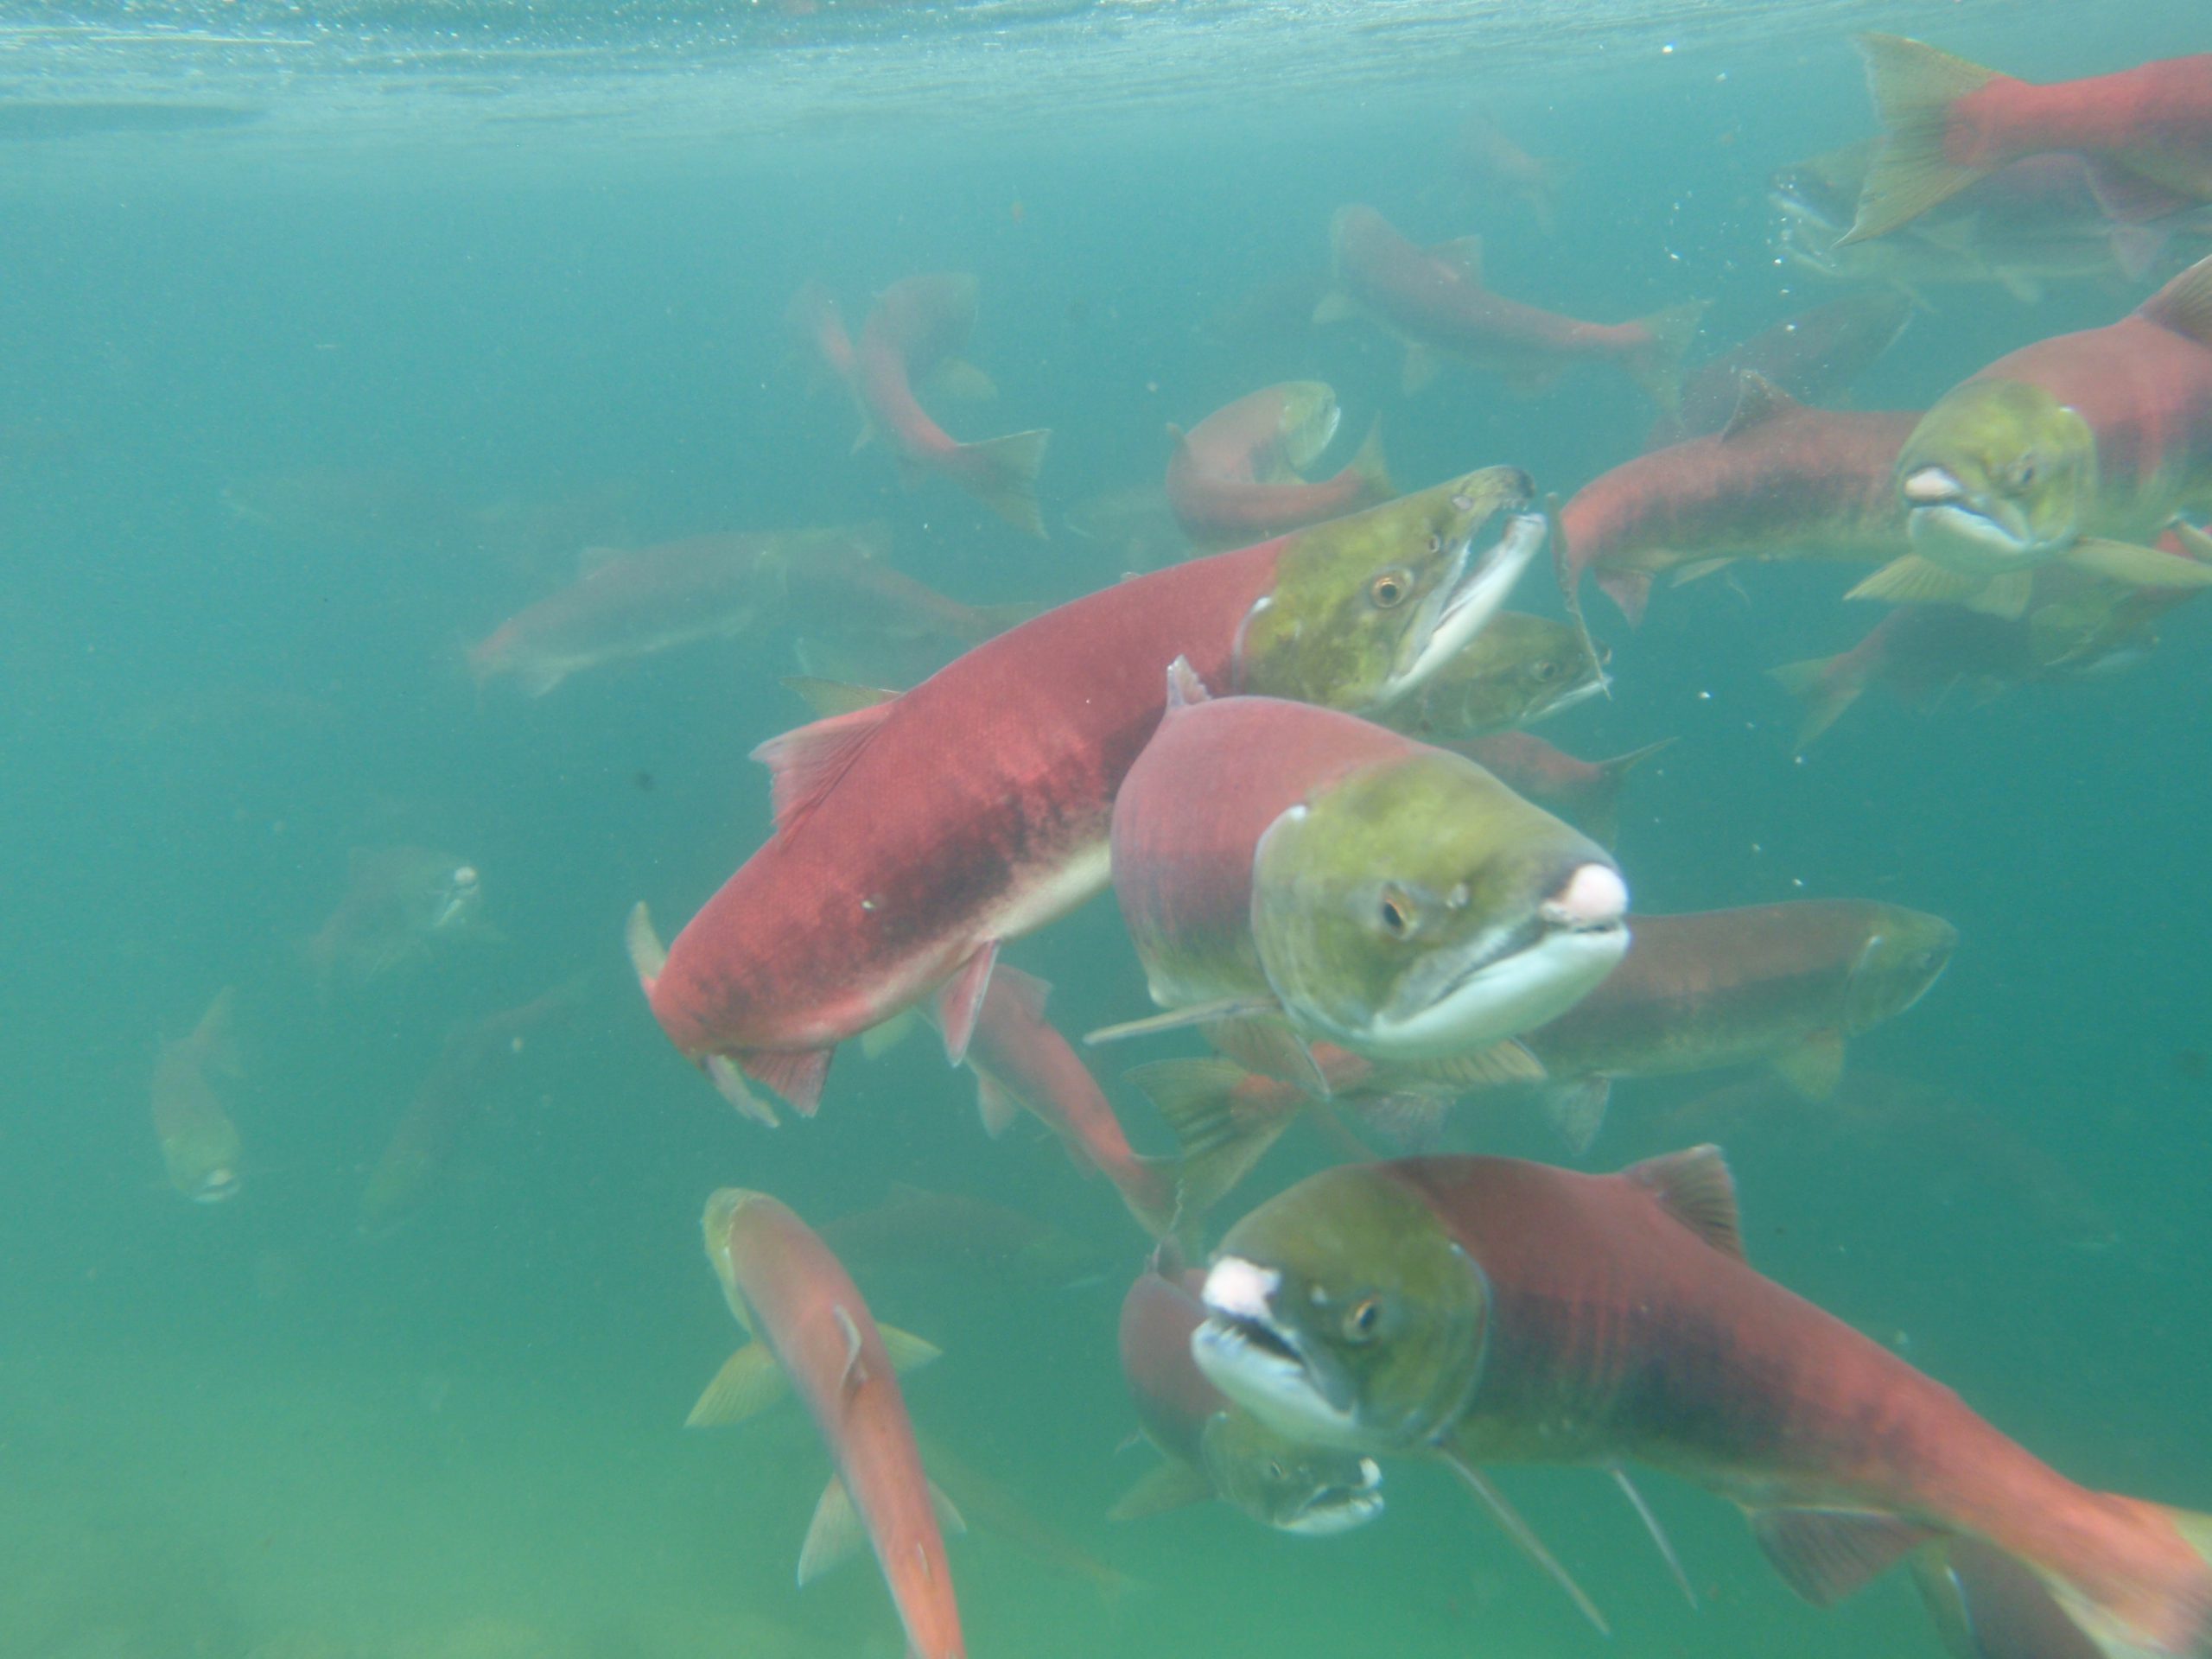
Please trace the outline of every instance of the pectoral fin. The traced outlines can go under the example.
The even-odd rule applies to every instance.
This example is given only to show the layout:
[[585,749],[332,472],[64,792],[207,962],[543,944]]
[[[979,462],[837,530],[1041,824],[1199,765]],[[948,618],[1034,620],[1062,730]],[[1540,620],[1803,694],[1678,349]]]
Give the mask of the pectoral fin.
[[936,1014],[943,1035],[947,1060],[956,1067],[963,1063],[989,984],[1000,947],[995,938],[979,945],[936,995]]
[[1540,1059],[1519,1040],[1507,1039],[1484,1047],[1436,1059],[1395,1064],[1392,1069],[1436,1082],[1464,1088],[1489,1087],[1541,1081],[1548,1074]]
[[865,1542],[865,1532],[860,1517],[841,1479],[832,1477],[819,1499],[802,1548],[797,1572],[797,1583],[801,1588],[856,1554]]
[[685,1427],[721,1427],[743,1422],[779,1402],[790,1393],[788,1380],[766,1344],[756,1341],[734,1351],[699,1397],[685,1421]]
[[2193,588],[2212,587],[2212,567],[2192,558],[2133,544],[2094,538],[2078,540],[2066,556],[2066,562],[2091,575],[2129,586],[2142,588]]
[[1819,1032],[1773,1058],[1773,1069],[1790,1088],[1808,1100],[1820,1101],[1830,1098],[1840,1080],[1845,1063],[1844,1039],[1840,1031]]
[[1440,1446],[1438,1454],[1481,1501],[1516,1545],[1564,1591],[1601,1635],[1611,1635],[1609,1625],[1595,1605],[1525,1521],[1484,1474],[1453,1447]]
[[941,1357],[942,1351],[928,1341],[897,1327],[879,1324],[876,1328],[895,1373],[902,1375]]
[[1850,1595],[1936,1534],[1928,1529],[1883,1513],[1777,1509],[1748,1512],[1754,1535],[1770,1562],[1794,1592],[1815,1605],[1827,1606]]
[[1117,1523],[1134,1521],[1208,1502],[1217,1496],[1211,1484],[1198,1469],[1172,1457],[1147,1472],[1109,1510],[1108,1519]]
[[1541,1095],[1542,1110],[1573,1155],[1579,1157],[1587,1153],[1602,1128],[1610,1095],[1611,1083],[1603,1077],[1592,1076],[1546,1087]]
[[1874,600],[1896,604],[1963,604],[1976,596],[1985,584],[1982,579],[1961,575],[1916,555],[1907,555],[1876,570],[1847,592],[1846,600]]
[[1002,1136],[1017,1119],[1020,1110],[1019,1103],[1014,1096],[993,1077],[979,1071],[976,1075],[979,1116],[987,1135],[994,1139]]
[[1094,1046],[1137,1037],[1183,1029],[1218,1020],[1281,1014],[1280,1003],[1271,998],[1246,998],[1222,999],[1169,1010],[1160,1014],[1093,1030],[1084,1037],[1085,1046]]

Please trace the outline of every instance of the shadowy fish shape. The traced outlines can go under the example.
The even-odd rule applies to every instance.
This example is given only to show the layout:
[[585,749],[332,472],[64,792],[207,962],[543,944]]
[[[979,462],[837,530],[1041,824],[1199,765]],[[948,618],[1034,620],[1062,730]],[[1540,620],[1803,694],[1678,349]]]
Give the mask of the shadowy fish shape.
[[336,985],[359,986],[458,944],[496,936],[482,918],[483,892],[476,867],[442,851],[415,846],[399,846],[350,854],[348,892],[304,949],[325,995]]
[[168,1179],[177,1192],[196,1204],[216,1204],[237,1196],[242,1187],[243,1143],[222,1098],[218,1079],[235,1080],[240,1071],[234,1028],[234,991],[228,986],[217,994],[194,1031],[185,1037],[162,1046],[150,1087],[153,1124]]

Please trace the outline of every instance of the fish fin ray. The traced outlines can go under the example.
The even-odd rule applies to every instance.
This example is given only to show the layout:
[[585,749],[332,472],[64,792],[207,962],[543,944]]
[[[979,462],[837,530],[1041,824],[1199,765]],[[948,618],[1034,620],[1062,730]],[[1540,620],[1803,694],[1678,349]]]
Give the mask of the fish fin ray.
[[1885,1513],[1773,1509],[1749,1512],[1753,1534],[1765,1555],[1795,1593],[1813,1605],[1827,1607],[1849,1596],[1936,1534],[1929,1529]]
[[1764,375],[1749,369],[1738,372],[1737,399],[1730,418],[1717,437],[1723,443],[1739,437],[1764,424],[1800,410],[1802,406]]
[[859,1040],[863,1058],[873,1060],[897,1047],[912,1035],[920,1018],[912,1009],[906,1009],[870,1027],[860,1035]]
[[1675,1581],[1693,1609],[1699,1605],[1698,1599],[1668,1535],[1624,1467],[1616,1465],[1611,1470],[1612,1478],[1644,1525]]
[[2212,586],[2212,567],[2189,556],[2135,544],[2084,537],[2065,555],[2067,563],[2091,575],[2128,586],[2140,588],[2200,588]]
[[1438,1083],[1466,1089],[1541,1082],[1548,1076],[1545,1067],[1532,1051],[1517,1040],[1510,1039],[1477,1049],[1438,1058],[1393,1064],[1393,1070]]
[[963,1065],[989,987],[999,950],[999,941],[991,938],[978,946],[936,993],[934,1004],[948,1061],[954,1066]]
[[935,1480],[931,1479],[927,1484],[932,1510],[941,1531],[945,1535],[964,1535],[969,1530],[969,1525],[961,1511],[952,1499]]
[[1287,1090],[1277,1111],[1248,1122],[1239,1122],[1233,1095],[1248,1074],[1233,1061],[1217,1059],[1156,1061],[1125,1074],[1153,1103],[1176,1136],[1179,1153],[1174,1168],[1177,1212],[1166,1230],[1173,1233],[1184,1219],[1201,1217],[1242,1183],[1290,1123],[1297,1110],[1295,1096]]
[[2139,315],[2200,345],[2212,347],[2212,263],[2200,260],[2170,281],[2139,308]]
[[1212,701],[1211,694],[1204,681],[1185,657],[1179,655],[1169,666],[1166,672],[1166,711],[1170,713]]
[[2023,570],[1994,576],[1962,601],[1966,608],[2005,620],[2017,620],[2024,614],[2034,594],[2034,572]]
[[1156,1015],[1098,1028],[1084,1034],[1084,1044],[1091,1046],[1185,1028],[1223,1020],[1278,1014],[1281,1007],[1273,998],[1237,997],[1220,999],[1168,1010]]
[[1592,1599],[1489,1478],[1455,1449],[1447,1446],[1438,1447],[1440,1459],[1482,1502],[1497,1522],[1521,1550],[1556,1583],[1600,1634],[1611,1636],[1610,1626]]
[[1418,1154],[1433,1150],[1440,1142],[1451,1103],[1437,1096],[1413,1091],[1402,1091],[1381,1096],[1361,1096],[1352,1104],[1363,1123],[1389,1138],[1405,1152]]
[[1991,71],[1912,40],[1887,35],[1865,34],[1858,40],[1883,137],[1866,175],[1853,224],[1837,243],[1840,246],[1877,237],[1903,226],[1980,179],[1991,169],[1952,162],[1945,152],[1945,134],[1953,102],[1997,79]]
[[1002,1136],[1018,1119],[1020,1109],[1019,1102],[1010,1090],[991,1076],[977,1071],[977,1103],[979,1117],[987,1136],[995,1140]]
[[817,1111],[834,1053],[831,1048],[807,1050],[750,1050],[738,1052],[735,1062],[748,1077],[771,1089],[803,1116],[811,1117]]
[[1718,1146],[1706,1144],[1639,1162],[1622,1172],[1630,1179],[1652,1192],[1665,1212],[1715,1249],[1740,1261],[1745,1259],[1736,1190],[1726,1159]]
[[1542,1092],[1542,1108],[1545,1116],[1562,1139],[1571,1154],[1579,1158],[1587,1154],[1602,1129],[1611,1091],[1611,1082],[1604,1077],[1592,1076],[1548,1086]]
[[721,1427],[743,1422],[785,1399],[791,1393],[789,1381],[766,1344],[756,1340],[734,1352],[703,1390],[685,1420],[685,1427]]
[[1138,1479],[1108,1511],[1108,1521],[1120,1523],[1148,1517],[1211,1501],[1217,1493],[1201,1471],[1179,1459],[1168,1458]]
[[1649,575],[1640,571],[1593,571],[1594,584],[1615,604],[1631,627],[1639,626],[1647,609],[1652,582]]
[[1830,1098],[1840,1083],[1845,1065],[1845,1042],[1841,1031],[1829,1030],[1814,1033],[1772,1058],[1772,1069],[1794,1090],[1806,1099],[1818,1102]]
[[1042,428],[959,446],[957,476],[984,505],[1015,527],[1043,540],[1047,535],[1035,491],[1051,433]]
[[852,1557],[862,1546],[866,1537],[861,1519],[841,1478],[832,1477],[818,1501],[802,1548],[797,1571],[797,1585],[803,1587]]
[[887,717],[893,703],[874,704],[801,727],[765,741],[751,755],[771,771],[772,815],[778,835],[789,834],[824,800]]
[[830,720],[887,702],[900,694],[897,690],[855,684],[833,678],[807,674],[782,677],[781,683],[803,699],[816,715]]
[[942,1357],[942,1351],[929,1341],[898,1327],[879,1323],[876,1328],[891,1363],[894,1374],[902,1375],[927,1364]]
[[706,1056],[702,1064],[708,1077],[721,1096],[743,1116],[772,1128],[779,1126],[779,1120],[773,1108],[753,1094],[746,1084],[744,1072],[736,1058],[726,1054],[717,1053]]
[[1915,554],[1908,554],[1882,566],[1846,593],[1845,599],[1878,601],[1897,604],[1962,603],[1974,596],[1984,584],[1980,579],[1957,574]]
[[642,900],[633,906],[626,921],[625,943],[629,959],[645,992],[649,998],[658,980],[665,970],[668,952],[655,930],[647,905]]

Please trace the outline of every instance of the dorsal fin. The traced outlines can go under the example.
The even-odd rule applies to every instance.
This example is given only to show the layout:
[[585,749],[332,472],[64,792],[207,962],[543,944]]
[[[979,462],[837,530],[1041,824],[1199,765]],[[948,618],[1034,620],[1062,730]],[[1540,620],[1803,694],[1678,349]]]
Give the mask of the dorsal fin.
[[2207,257],[2180,273],[2139,308],[2139,315],[2202,346],[2212,346],[2212,257]]
[[768,766],[772,774],[772,811],[777,834],[789,833],[826,797],[895,704],[895,701],[864,707],[804,726],[767,741],[753,750],[752,757]]
[[1432,245],[1427,251],[1431,257],[1452,269],[1470,283],[1480,287],[1484,283],[1484,243],[1480,235],[1470,235]]
[[822,718],[833,718],[872,708],[888,702],[901,694],[893,690],[861,685],[812,675],[785,676],[780,683],[802,698],[814,714]]
[[1167,669],[1167,711],[1171,713],[1185,708],[1211,701],[1211,695],[1201,678],[1185,658],[1179,655]]
[[1803,407],[1762,374],[1747,369],[1738,375],[1738,398],[1730,419],[1718,437],[1722,443],[1735,439],[1764,423]]
[[1725,1159],[1719,1147],[1707,1144],[1637,1163],[1622,1173],[1630,1179],[1651,1191],[1667,1212],[1713,1248],[1740,1261],[1745,1258],[1735,1188]]

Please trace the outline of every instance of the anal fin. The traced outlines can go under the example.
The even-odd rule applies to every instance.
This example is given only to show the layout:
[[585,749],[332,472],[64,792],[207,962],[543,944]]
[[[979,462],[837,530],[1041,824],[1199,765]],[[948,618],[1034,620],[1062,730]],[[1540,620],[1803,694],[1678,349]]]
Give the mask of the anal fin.
[[804,1116],[812,1116],[817,1111],[833,1056],[831,1048],[807,1050],[753,1050],[740,1052],[735,1059],[747,1075],[771,1089]]
[[797,1583],[801,1588],[856,1554],[866,1541],[862,1522],[841,1478],[833,1476],[818,1500],[802,1548],[797,1571]]
[[1486,1476],[1453,1447],[1440,1447],[1440,1456],[1479,1499],[1516,1545],[1564,1591],[1600,1634],[1611,1636],[1610,1626],[1592,1600]]
[[756,1341],[735,1351],[699,1397],[685,1421],[685,1427],[721,1427],[743,1422],[789,1395],[789,1381],[766,1344]]
[[935,995],[935,1014],[942,1033],[947,1060],[956,1067],[963,1062],[992,978],[1000,944],[995,938],[977,946]]
[[1773,1566],[1796,1594],[1815,1605],[1826,1606],[1845,1599],[1936,1535],[1929,1529],[1890,1515],[1870,1512],[1777,1509],[1749,1513],[1754,1536]]

